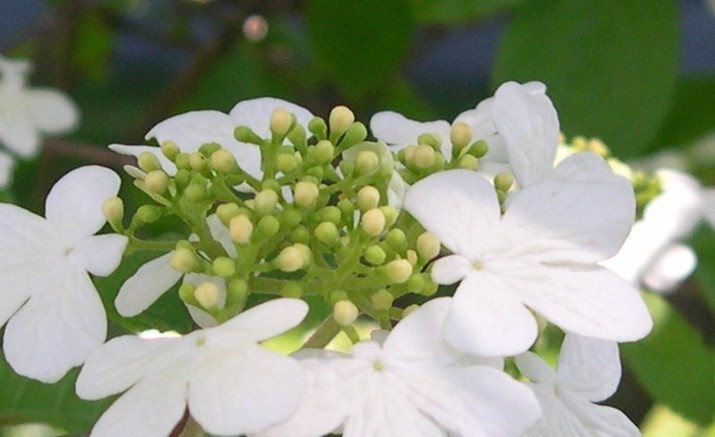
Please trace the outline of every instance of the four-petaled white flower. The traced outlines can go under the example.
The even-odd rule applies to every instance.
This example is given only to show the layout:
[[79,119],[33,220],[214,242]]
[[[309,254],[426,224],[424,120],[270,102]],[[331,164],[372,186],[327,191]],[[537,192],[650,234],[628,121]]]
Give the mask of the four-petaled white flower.
[[450,306],[448,297],[430,301],[401,321],[382,343],[373,340],[356,343],[349,355],[317,350],[300,351],[301,362],[308,373],[308,388],[295,414],[286,421],[258,435],[262,437],[290,436],[295,437],[321,436],[339,430],[346,436],[507,436],[520,435],[538,419],[540,411],[535,399],[526,387],[501,371],[501,359],[480,360],[465,355],[444,342],[440,332]]
[[[642,338],[651,330],[652,322],[638,291],[629,283],[597,263],[615,254],[626,237],[634,218],[634,198],[631,184],[624,178],[612,175],[605,177],[608,165],[589,154],[577,154],[562,162],[549,179],[530,184],[511,197],[502,216],[494,188],[484,176],[472,171],[454,170],[434,174],[413,185],[407,193],[403,207],[454,254],[438,259],[432,266],[432,278],[436,283],[449,284],[459,282],[445,327],[445,336],[454,346],[477,355],[492,356],[513,355],[527,350],[537,337],[537,324],[529,308],[561,328],[585,335],[616,341],[632,341]],[[578,177],[571,175],[577,168],[583,173]]]
[[126,237],[114,234],[94,235],[106,223],[101,208],[103,201],[117,194],[120,184],[118,175],[109,169],[96,166],[86,166],[68,173],[54,185],[46,200],[45,219],[14,205],[0,204],[0,228],[4,232],[0,245],[0,326],[6,323],[3,348],[7,361],[17,373],[45,382],[56,382],[71,368],[83,363],[89,354],[105,340],[107,323],[104,309],[88,273],[99,276],[108,276],[118,266],[127,241]]
[[0,109],[0,142],[12,151],[25,158],[34,156],[37,152],[39,147],[41,134],[60,134],[68,131],[75,127],[79,118],[79,113],[73,102],[63,93],[53,89],[45,88],[26,88],[26,77],[30,68],[30,63],[26,61],[16,61],[0,56]]
[[[196,152],[203,144],[216,143],[233,154],[240,168],[253,177],[260,179],[262,175],[260,150],[257,145],[240,142],[234,136],[234,131],[237,126],[247,126],[262,138],[270,138],[269,124],[273,111],[280,108],[295,115],[297,124],[305,127],[314,116],[308,110],[292,103],[276,98],[265,97],[238,102],[228,114],[212,110],[193,111],[172,117],[157,124],[146,135],[146,140],[154,138],[161,144],[165,141],[174,141],[183,153]],[[159,148],[150,146],[111,144],[110,149],[126,155],[137,156],[143,152],[153,153],[159,160],[164,170],[172,176],[177,169],[161,152]]]
[[93,400],[124,392],[102,416],[93,428],[92,436],[167,436],[180,420],[186,408],[203,429],[214,435],[237,435],[257,432],[285,419],[297,408],[305,387],[304,372],[296,360],[267,350],[256,343],[295,327],[304,317],[308,309],[304,302],[294,299],[277,299],[252,308],[217,327],[195,331],[183,337],[146,339],[134,336],[123,336],[111,340],[91,355],[83,367],[76,383],[77,394],[84,399]]
[[520,371],[531,381],[530,385],[540,402],[544,412],[543,418],[525,435],[533,437],[562,436],[585,437],[640,437],[639,429],[620,411],[612,407],[595,404],[608,398],[616,391],[621,375],[621,370],[617,343],[585,337],[567,333],[561,348],[557,366],[555,371],[539,357],[533,353],[527,352],[516,357],[516,363]]

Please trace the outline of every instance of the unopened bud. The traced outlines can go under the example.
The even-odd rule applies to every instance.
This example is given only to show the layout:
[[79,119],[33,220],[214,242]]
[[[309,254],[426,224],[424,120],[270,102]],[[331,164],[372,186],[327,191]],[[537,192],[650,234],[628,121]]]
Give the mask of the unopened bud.
[[412,313],[418,309],[419,309],[419,305],[417,304],[413,304],[403,309],[402,313],[402,317],[403,319],[408,316]]
[[497,174],[494,178],[494,185],[496,189],[501,190],[505,192],[510,189],[514,181],[513,177],[510,173],[506,172],[502,172]]
[[429,146],[435,150],[439,150],[441,145],[441,138],[439,134],[433,133],[423,133],[418,136],[417,139],[418,144],[424,144]]
[[137,163],[139,168],[143,171],[147,173],[152,171],[161,169],[161,165],[157,157],[153,154],[145,151],[140,153],[137,158]]
[[375,208],[365,212],[361,218],[360,225],[364,232],[370,236],[374,237],[379,235],[385,228],[386,222],[384,214],[379,209]]
[[418,258],[417,253],[413,250],[412,249],[408,249],[405,254],[405,258],[413,267],[417,264]]
[[407,248],[407,241],[406,234],[400,229],[391,229],[385,237],[385,241],[395,252],[403,254]]
[[331,110],[329,117],[329,123],[331,135],[339,135],[348,130],[355,120],[355,116],[351,110],[345,106],[337,106]]
[[315,203],[319,195],[319,190],[317,185],[312,183],[303,181],[296,182],[294,189],[294,203],[299,206],[303,208],[307,208],[312,207]]
[[472,170],[477,170],[478,168],[478,162],[477,158],[472,155],[468,154],[463,156],[459,159],[459,167],[463,169]]
[[368,185],[363,187],[358,191],[357,198],[357,207],[362,211],[366,211],[378,207],[380,200],[380,193],[378,189],[373,186]]
[[305,145],[307,138],[305,130],[300,124],[295,124],[292,129],[288,132],[287,137],[290,142],[294,145]]
[[392,261],[391,261],[385,265],[385,271],[388,279],[393,283],[399,284],[407,281],[412,273],[413,269],[411,264],[407,260],[403,259],[397,259]]
[[345,133],[340,145],[343,150],[363,141],[364,141],[367,136],[367,130],[364,124],[360,122],[355,122],[349,127]]
[[185,248],[178,248],[174,250],[170,259],[170,266],[175,270],[181,273],[189,273],[193,271],[197,266],[197,262],[195,254],[189,249]]
[[325,122],[321,117],[315,117],[309,121],[308,126],[308,130],[319,140],[327,138],[327,126]]
[[257,225],[257,229],[260,234],[265,237],[270,237],[276,234],[280,228],[280,224],[278,220],[275,216],[271,215],[267,215],[260,218]]
[[280,153],[276,158],[276,168],[283,173],[287,174],[295,170],[298,166],[298,161],[292,153]]
[[189,282],[183,282],[179,288],[179,296],[181,300],[187,303],[193,305],[197,304],[194,293],[195,295],[196,286]]
[[161,217],[162,213],[161,209],[154,205],[141,205],[137,210],[135,214],[135,219],[140,221],[142,223],[153,223],[157,221]]
[[257,213],[261,215],[265,215],[270,214],[275,210],[278,200],[278,194],[274,191],[270,189],[264,189],[255,195],[254,200],[254,208]]
[[240,142],[253,144],[260,145],[263,141],[260,137],[247,126],[239,126],[234,129],[234,137]]
[[412,157],[412,161],[415,167],[421,169],[425,169],[430,168],[434,164],[435,160],[435,152],[433,148],[428,145],[424,144],[419,144],[416,148]]
[[420,273],[415,273],[410,276],[406,282],[407,289],[413,293],[421,293],[424,287],[425,283],[425,279]]
[[207,166],[207,159],[204,155],[197,151],[189,153],[189,164],[192,169],[198,172],[205,170]]
[[357,319],[359,315],[359,311],[355,304],[348,300],[342,300],[335,303],[333,307],[333,318],[338,325],[343,326],[349,326],[353,324]]
[[176,143],[170,140],[163,141],[160,146],[160,149],[163,155],[168,159],[173,162],[178,154],[180,153],[180,149]]
[[232,241],[238,244],[244,245],[249,242],[253,232],[253,225],[249,218],[245,215],[237,215],[230,219],[229,224],[229,235]]
[[425,232],[418,236],[416,241],[416,245],[417,253],[422,260],[429,260],[433,258],[439,254],[441,245],[440,241],[435,235],[430,232]]
[[197,286],[194,292],[194,297],[201,307],[208,310],[213,310],[217,309],[220,295],[220,291],[218,285],[210,281],[206,281]]
[[377,153],[371,150],[363,150],[358,153],[355,163],[355,168],[359,174],[364,175],[372,173],[377,170],[380,162],[379,155],[378,157]]
[[227,293],[227,302],[234,303],[244,303],[248,294],[248,287],[246,281],[242,279],[233,279],[228,282]]
[[394,301],[394,297],[388,290],[383,288],[374,293],[370,298],[371,303],[374,309],[378,311],[383,311],[387,310],[391,308]]
[[180,153],[176,155],[174,162],[178,170],[190,170],[191,168],[189,160],[189,154],[187,153]]
[[327,245],[331,246],[335,244],[339,241],[339,233],[337,228],[335,224],[331,222],[321,222],[315,229],[315,235],[317,239]]
[[484,156],[488,151],[488,145],[484,140],[480,140],[471,145],[468,153],[476,158],[480,158]]
[[195,202],[199,202],[205,200],[207,195],[206,188],[205,184],[198,182],[192,182],[185,188],[184,194],[188,200]]
[[215,275],[225,278],[231,277],[235,272],[236,267],[233,259],[226,257],[218,257],[213,261],[212,265]]
[[310,263],[311,255],[310,249],[303,244],[294,244],[283,249],[279,254],[274,261],[277,268],[282,271],[287,272],[293,272],[301,269],[305,267]]
[[309,156],[316,162],[320,164],[324,164],[330,162],[333,158],[334,150],[334,146],[330,141],[326,140],[320,140],[317,144],[310,149]]
[[174,177],[174,179],[176,186],[181,188],[186,187],[190,183],[191,179],[191,171],[187,169],[178,169]]
[[114,226],[117,224],[121,226],[124,214],[124,204],[122,199],[118,197],[112,197],[107,199],[103,202],[101,207],[103,215],[104,215],[108,222]]
[[240,208],[237,204],[231,203],[226,203],[219,205],[216,209],[216,214],[221,222],[224,226],[228,226],[231,219],[236,216],[240,214]]
[[386,227],[392,226],[396,222],[398,215],[397,210],[391,206],[387,205],[385,205],[378,207],[385,217],[386,221]]
[[450,135],[450,139],[455,149],[459,150],[469,145],[471,141],[472,137],[472,131],[471,126],[463,122],[455,122],[451,128]]
[[293,117],[290,113],[285,110],[281,108],[276,108],[272,113],[270,119],[270,130],[274,136],[281,138],[285,137],[291,128],[294,122]]
[[365,250],[364,257],[367,262],[373,265],[380,265],[384,263],[386,259],[386,254],[384,250],[378,245],[372,245]]
[[296,243],[306,243],[310,241],[311,235],[307,227],[303,225],[299,225],[294,228],[289,234],[290,240]]
[[341,213],[339,208],[331,205],[332,206],[327,206],[320,209],[317,213],[318,218],[322,221],[327,221],[333,223],[337,225],[341,219]]
[[225,149],[219,149],[214,152],[210,155],[210,159],[211,165],[213,169],[220,173],[228,173],[232,172],[236,170],[238,166],[235,158],[232,153]]
[[146,189],[152,193],[161,194],[166,192],[168,188],[169,184],[169,179],[166,173],[162,170],[153,170],[148,172],[144,180]]

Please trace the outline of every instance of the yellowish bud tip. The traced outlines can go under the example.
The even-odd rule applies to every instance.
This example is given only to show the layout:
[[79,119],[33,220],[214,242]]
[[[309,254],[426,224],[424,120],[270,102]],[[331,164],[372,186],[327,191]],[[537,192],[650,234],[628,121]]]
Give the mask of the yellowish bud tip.
[[402,316],[403,319],[408,316],[416,310],[419,309],[419,305],[415,304],[413,304],[403,309]]
[[433,148],[428,145],[424,144],[419,144],[416,148],[412,157],[413,164],[420,169],[425,169],[430,168],[434,164],[435,160],[435,152]]
[[380,193],[378,189],[373,186],[368,185],[361,188],[357,195],[357,202],[358,208],[362,211],[366,211],[378,207],[380,200]]
[[246,215],[237,215],[230,219],[229,224],[229,235],[232,241],[238,244],[245,245],[250,241],[254,228],[253,224]]
[[390,309],[394,301],[394,297],[388,290],[383,288],[374,293],[370,298],[371,303],[374,309],[378,311],[384,311]]
[[450,139],[452,143],[457,149],[461,149],[469,145],[472,139],[472,131],[471,127],[467,124],[463,122],[455,122],[451,128],[450,135]]
[[343,326],[350,326],[358,319],[359,311],[355,304],[348,300],[340,300],[333,305],[333,318],[338,325]]
[[177,248],[173,253],[170,259],[170,266],[175,270],[182,273],[191,273],[196,266],[197,262],[194,253],[190,250],[186,248]]
[[148,173],[148,172],[161,169],[160,162],[156,156],[149,152],[143,152],[138,155],[137,160],[137,164],[139,168],[143,171]]
[[214,310],[218,308],[220,292],[218,285],[210,281],[206,281],[197,286],[194,292],[194,297],[201,307],[208,310]]
[[107,220],[111,223],[121,223],[124,215],[124,204],[122,199],[118,197],[112,197],[105,200],[101,206],[103,214]]
[[275,210],[278,200],[278,194],[274,191],[270,189],[264,189],[255,195],[254,199],[254,208],[256,212],[262,215],[266,215],[271,213]]
[[398,259],[391,261],[385,265],[385,269],[388,279],[393,283],[397,284],[406,282],[412,274],[413,268],[409,261],[405,259]]
[[334,146],[330,141],[326,140],[321,140],[311,149],[310,154],[311,158],[316,162],[320,164],[324,164],[330,162],[333,158],[334,150],[335,150]]
[[441,245],[440,241],[437,236],[429,232],[425,232],[417,237],[416,245],[417,253],[421,259],[426,260],[432,259],[439,254]]
[[418,259],[417,253],[413,250],[409,248],[406,252],[406,258],[409,263],[414,267],[417,263]]
[[270,120],[270,129],[273,134],[274,135],[281,138],[285,137],[291,129],[294,122],[293,117],[290,113],[285,110],[281,108],[277,108],[272,112]]
[[331,134],[342,134],[350,127],[355,120],[355,116],[351,110],[345,106],[340,105],[333,108],[329,116],[329,125]]
[[293,272],[301,269],[307,265],[306,258],[309,260],[310,254],[310,249],[306,246],[302,244],[294,244],[283,249],[275,259],[275,264],[278,269],[285,272]]
[[510,173],[506,172],[502,172],[497,174],[494,178],[494,185],[496,189],[506,192],[510,189],[513,183],[513,177]]
[[149,191],[157,194],[161,194],[165,193],[168,189],[169,183],[169,179],[166,173],[162,170],[153,170],[148,172],[145,178],[145,186]]
[[461,157],[459,161],[459,167],[463,169],[473,170],[477,170],[478,168],[478,162],[477,158],[473,156],[468,154]]
[[365,233],[373,237],[377,236],[384,231],[386,224],[386,220],[384,215],[380,209],[375,208],[365,212],[362,216],[360,224],[361,227]]
[[300,181],[296,183],[294,190],[294,203],[299,206],[303,208],[307,208],[312,207],[315,203],[319,195],[319,189],[317,185],[313,183],[304,181]]
[[189,164],[190,168],[196,171],[202,171],[206,168],[207,160],[205,156],[198,151],[194,151],[189,154]]
[[363,150],[358,153],[355,163],[355,168],[359,174],[369,174],[377,170],[380,162],[380,159],[376,152],[369,150]]
[[229,173],[237,169],[237,164],[235,158],[232,153],[224,149],[219,149],[212,153],[210,159],[212,168],[217,171],[221,173]]
[[165,140],[167,141],[162,142],[160,146],[161,151],[163,155],[173,162],[178,154],[180,153],[180,149],[176,143],[170,140]]

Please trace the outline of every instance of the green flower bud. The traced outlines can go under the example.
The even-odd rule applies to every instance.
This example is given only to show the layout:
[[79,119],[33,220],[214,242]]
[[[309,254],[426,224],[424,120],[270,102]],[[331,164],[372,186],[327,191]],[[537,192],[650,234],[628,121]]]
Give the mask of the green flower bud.
[[207,165],[207,159],[204,155],[197,151],[189,153],[189,165],[194,171],[201,172],[206,169]]
[[412,162],[414,166],[420,169],[426,169],[431,167],[435,162],[435,150],[427,144],[421,144],[416,147],[412,158]]
[[326,206],[317,211],[317,216],[320,221],[325,221],[330,222],[336,224],[340,223],[341,217],[341,212],[339,208],[335,206]]
[[325,172],[323,168],[319,166],[315,166],[306,170],[307,175],[314,178],[318,181],[322,180],[324,176]]
[[307,138],[305,130],[301,125],[295,124],[293,128],[291,129],[287,135],[288,140],[294,145],[305,145]]
[[419,305],[415,304],[413,304],[403,309],[402,313],[402,317],[403,319],[413,312],[419,309]]
[[165,193],[168,189],[169,183],[169,179],[166,173],[162,170],[153,170],[148,172],[145,178],[144,182],[147,189],[149,191],[156,194],[161,194]]
[[205,200],[207,196],[207,192],[206,187],[204,183],[195,182],[191,182],[186,188],[184,192],[185,197],[193,202],[199,202]]
[[216,275],[220,277],[226,278],[231,277],[235,273],[236,269],[235,263],[233,259],[226,257],[217,257],[212,264],[213,270]]
[[327,138],[327,126],[325,122],[321,117],[315,117],[309,121],[308,126],[308,130],[319,140]]
[[372,245],[365,250],[364,255],[365,260],[369,263],[373,265],[380,265],[384,263],[386,259],[386,254],[384,250],[378,245]]
[[157,157],[153,154],[145,151],[140,153],[137,158],[137,163],[139,168],[143,171],[147,173],[155,170],[159,170],[162,168],[160,163]]
[[480,158],[484,156],[488,151],[488,145],[484,140],[479,140],[470,146],[468,153],[476,158]]
[[514,181],[513,177],[510,173],[506,172],[502,172],[497,174],[494,178],[494,185],[496,189],[506,192],[510,189]]
[[226,203],[219,205],[216,209],[216,213],[219,219],[223,225],[228,227],[231,219],[236,216],[240,214],[240,208],[237,204],[231,203]]
[[355,209],[354,205],[349,199],[343,199],[338,202],[337,207],[341,212],[343,221],[348,224],[353,224],[353,216]]
[[379,155],[378,157],[377,153],[371,150],[363,150],[358,153],[355,163],[355,168],[359,175],[363,175],[370,174],[377,170],[380,162]]
[[380,193],[378,189],[373,186],[368,185],[363,187],[358,191],[357,198],[357,205],[360,210],[364,211],[378,207],[380,200]]
[[294,203],[299,206],[303,208],[308,208],[313,207],[319,195],[319,189],[317,185],[309,182],[299,181],[301,182],[297,182],[294,188]]
[[227,299],[226,299],[228,303],[236,304],[237,303],[242,305],[246,298],[248,294],[248,286],[245,280],[241,279],[233,279],[228,282],[227,291]]
[[179,298],[186,303],[191,305],[198,306],[198,303],[195,298],[194,293],[195,295],[196,286],[189,282],[185,282],[180,285],[179,291]]
[[283,226],[287,228],[292,228],[299,224],[302,220],[302,213],[298,210],[292,207],[286,207],[282,212],[281,217],[281,221]]
[[437,291],[439,286],[427,277],[425,280],[422,290],[418,292],[420,294],[424,296],[429,296],[434,295]]
[[281,108],[277,108],[272,112],[270,120],[270,130],[274,136],[281,139],[285,137],[292,127],[294,122],[294,119],[291,113]]
[[185,153],[181,153],[177,154],[174,161],[177,168],[178,169],[190,170],[191,168],[189,157],[189,154]]
[[392,226],[396,221],[398,216],[398,212],[393,207],[386,205],[378,207],[385,217],[386,221],[386,227]]
[[162,212],[161,208],[154,205],[141,205],[137,210],[134,217],[142,223],[153,223],[157,221],[161,216]]
[[245,215],[237,215],[230,219],[228,229],[229,227],[229,236],[233,242],[242,245],[248,244],[251,238],[253,231],[253,225],[249,218]]
[[260,145],[262,144],[263,140],[249,128],[246,126],[237,126],[234,131],[234,137],[240,142],[253,144]]
[[355,304],[348,300],[342,300],[335,303],[333,307],[333,318],[338,325],[346,327],[352,325],[357,319],[359,315],[359,311]]
[[383,288],[374,293],[370,298],[370,300],[374,310],[379,311],[385,311],[390,309],[394,301],[394,297],[388,290]]
[[333,108],[330,113],[329,118],[329,123],[331,135],[339,135],[348,130],[355,120],[355,116],[351,110],[345,106],[340,105]]
[[265,215],[270,214],[274,211],[278,202],[278,195],[275,191],[268,189],[264,189],[255,195],[254,199],[254,208],[257,213],[261,215]]
[[206,157],[210,157],[213,153],[219,150],[221,150],[221,145],[215,142],[208,142],[210,143],[205,143],[200,146],[198,150],[198,151]]
[[326,140],[320,140],[317,144],[309,149],[309,156],[316,162],[320,164],[325,164],[329,162],[333,159],[335,149],[333,145],[330,141]]
[[340,146],[343,150],[365,140],[367,136],[367,130],[364,124],[360,122],[355,122],[346,131],[340,144]]
[[121,223],[123,219],[124,215],[124,204],[122,199],[118,197],[112,197],[105,200],[102,204],[101,208],[103,214],[107,220],[113,227],[117,228],[121,228]]
[[271,237],[277,233],[280,228],[280,224],[278,220],[275,216],[271,215],[267,215],[260,218],[258,222],[258,231],[262,236],[267,237]]
[[299,225],[292,229],[289,236],[291,241],[298,243],[305,243],[309,242],[311,235],[307,227],[303,225]]
[[168,159],[173,162],[176,158],[176,157],[180,152],[178,145],[174,142],[170,140],[163,141],[160,146],[160,149],[163,155]]
[[406,282],[410,277],[412,273],[413,269],[412,265],[408,261],[404,259],[398,259],[391,261],[385,265],[385,272],[388,279],[393,283],[398,284]]
[[285,174],[291,173],[298,167],[299,163],[298,161],[292,153],[282,153],[276,156],[276,168],[281,172]]
[[339,164],[338,163],[339,168],[343,175],[348,175],[352,174],[355,167],[354,163],[351,162],[345,159],[341,160]]
[[379,209],[375,208],[365,212],[361,218],[360,225],[364,232],[370,236],[375,237],[382,233],[385,228],[386,222],[384,214]]
[[174,250],[170,259],[170,266],[175,270],[181,273],[189,273],[193,272],[198,265],[197,261],[196,256],[192,250],[185,248],[178,248]]
[[208,310],[216,310],[218,307],[220,292],[218,285],[210,281],[206,281],[197,286],[194,292],[194,297],[201,307]]
[[433,133],[422,133],[417,138],[417,144],[424,144],[429,146],[435,151],[440,149],[441,145],[441,138],[439,134]]
[[391,229],[385,237],[385,241],[391,249],[398,253],[404,254],[407,248],[407,239],[405,233],[400,229]]
[[460,168],[464,169],[473,170],[477,170],[478,168],[478,162],[477,158],[472,155],[468,154],[461,157],[458,164]]
[[285,298],[300,298],[303,294],[303,285],[297,282],[292,281],[287,283],[282,287],[280,291],[280,295]]
[[439,254],[441,246],[439,239],[435,235],[430,232],[424,232],[417,237],[416,244],[417,253],[422,260],[429,260],[435,257]]
[[317,239],[327,245],[331,246],[337,244],[340,236],[337,228],[335,224],[331,222],[321,222],[315,229],[315,235]]
[[504,203],[507,197],[507,193],[505,191],[498,189],[496,189],[496,192],[498,200],[499,203],[502,204]]
[[186,187],[190,183],[191,179],[191,171],[186,169],[178,169],[174,177],[175,184],[179,187]]
[[417,264],[418,259],[418,255],[417,254],[414,250],[410,249],[406,250],[405,258],[413,267]]
[[210,159],[211,165],[213,169],[220,173],[230,173],[236,171],[238,167],[236,160],[232,153],[225,149],[220,149],[210,154]]
[[425,279],[420,273],[415,273],[410,276],[406,282],[407,289],[411,292],[416,293],[421,293],[425,285]]
[[463,122],[455,122],[451,128],[450,135],[450,139],[453,145],[453,150],[457,152],[470,144],[472,137],[472,131],[471,126]]
[[338,289],[332,292],[329,297],[329,301],[331,305],[333,305],[338,302],[342,300],[347,300],[349,299],[347,293],[343,290]]

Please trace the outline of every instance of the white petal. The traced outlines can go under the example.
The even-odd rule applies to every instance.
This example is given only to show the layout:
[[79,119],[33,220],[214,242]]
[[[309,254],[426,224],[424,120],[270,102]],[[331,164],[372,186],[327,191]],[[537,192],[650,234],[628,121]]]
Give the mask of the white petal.
[[46,199],[45,206],[45,216],[56,231],[62,233],[62,238],[67,241],[74,242],[97,232],[105,224],[106,219],[102,212],[101,207],[105,200],[117,195],[120,185],[120,178],[116,173],[109,169],[97,166],[85,166],[74,170],[66,174],[53,186]]
[[222,223],[216,214],[209,215],[206,220],[210,232],[214,239],[218,241],[224,248],[230,257],[237,258],[237,253],[236,248],[230,237],[228,228]]
[[173,251],[147,262],[143,265],[129,278],[124,283],[120,289],[115,299],[115,305],[119,314],[125,317],[132,317],[144,311],[179,280],[182,275],[170,266],[170,259],[173,254]]
[[514,357],[517,366],[520,372],[532,382],[539,383],[549,383],[553,385],[555,382],[556,375],[553,369],[537,355],[528,351]]
[[694,270],[697,264],[697,258],[695,252],[689,247],[677,243],[666,248],[648,267],[643,273],[643,282],[648,288],[662,293],[666,293],[672,291],[680,285]]
[[263,97],[254,99],[242,101],[236,104],[229,113],[234,122],[235,126],[243,125],[249,127],[259,136],[266,139],[270,138],[270,119],[274,110],[280,108],[295,115],[297,124],[306,127],[309,121],[314,117],[312,113],[304,108],[284,100],[270,97]]
[[24,96],[29,116],[33,126],[43,132],[50,134],[60,134],[68,131],[76,127],[79,121],[79,111],[75,104],[63,93],[52,89],[36,89],[28,89]]
[[261,160],[261,154],[258,146],[251,144],[237,142],[236,144],[227,144],[224,148],[230,152],[231,152],[240,168],[250,175],[257,179],[262,179]]
[[54,274],[44,272],[48,279],[45,290],[35,293],[29,301],[11,318],[6,327],[3,347],[7,361],[18,374],[49,383],[57,382],[70,368],[83,363],[92,351],[98,348],[106,337],[106,318],[103,306],[87,274],[81,271],[73,271],[65,266],[53,266]]
[[494,188],[483,176],[475,172],[464,170],[450,170],[434,174],[416,183],[409,188],[405,197],[404,208],[421,223],[423,227],[437,236],[445,247],[456,253],[464,256],[471,260],[476,261],[490,249],[490,245],[496,237],[494,232],[500,217],[500,209]]
[[559,386],[567,388],[578,396],[593,402],[599,402],[611,396],[617,389],[621,376],[621,369],[618,346],[615,342],[585,337],[575,334],[567,333],[561,347],[557,367],[557,377]]
[[611,271],[599,266],[578,268],[537,266],[524,266],[510,265],[503,272],[519,295],[522,302],[554,324],[566,330],[586,336],[621,342],[639,340],[648,334],[652,327],[652,319],[638,291],[634,287]]
[[224,333],[230,336],[234,333],[254,341],[261,341],[277,335],[299,324],[307,314],[308,308],[306,303],[298,299],[280,298],[260,304],[245,311],[215,329],[218,336]]
[[590,152],[580,152],[569,156],[559,163],[552,173],[549,175],[549,179],[555,180],[568,181],[580,180],[585,181],[611,181],[614,177],[613,172],[607,162],[599,156]]
[[178,381],[170,374],[165,374],[161,378],[142,381],[125,393],[107,409],[92,429],[91,436],[104,437],[144,436],[163,436],[170,435],[172,430],[183,416],[186,404],[186,382]]
[[449,255],[436,260],[433,264],[431,270],[431,276],[433,281],[438,284],[449,285],[457,282],[465,278],[474,269],[470,261],[466,258],[460,255]]
[[439,135],[441,139],[443,148],[450,143],[450,124],[443,120],[439,120],[428,122],[419,122],[409,119],[398,113],[390,111],[383,111],[375,114],[371,117],[370,124],[370,130],[375,138],[400,149],[412,144],[417,144],[417,139],[419,135],[426,133],[435,133]]
[[40,138],[36,129],[30,125],[29,120],[10,118],[0,118],[0,142],[8,148],[19,155],[24,158],[30,158],[35,156],[39,150],[40,142]]
[[[162,368],[171,362],[172,352],[179,349],[180,338],[158,338],[150,340],[131,335],[125,335],[111,340],[92,353],[84,364],[77,379],[75,388],[78,396],[86,400],[97,400],[123,391],[136,383],[148,374],[157,373],[162,373]],[[178,379],[180,375],[175,374],[173,379]]]
[[[176,166],[167,158],[166,158],[158,147],[141,145],[134,145],[112,144],[107,147],[117,153],[124,155],[137,157],[141,154],[145,152],[151,153],[153,155],[158,159],[162,168],[171,176],[176,175]],[[128,170],[129,175],[135,177]]]
[[218,111],[208,110],[192,111],[169,118],[155,125],[146,135],[146,139],[155,138],[159,144],[169,140],[177,144],[181,152],[188,153],[196,151],[204,144],[215,142],[224,147],[229,144],[238,143],[233,134],[236,124],[227,114]]
[[86,238],[80,241],[74,248],[72,255],[77,257],[81,260],[81,264],[87,271],[96,276],[105,277],[113,273],[120,264],[124,250],[128,242],[127,236],[115,234],[104,234]]
[[295,359],[276,354],[254,345],[239,346],[246,349],[235,349],[224,348],[212,351],[196,372],[189,385],[188,403],[191,414],[205,430],[212,434],[227,435],[254,433],[287,419],[297,408],[305,387],[303,371]]
[[594,404],[592,404],[587,401],[567,393],[563,403],[569,413],[562,411],[562,417],[570,413],[577,422],[589,431],[583,436],[588,437],[639,437],[641,434],[637,427],[620,411],[612,407]]
[[514,176],[521,186],[527,186],[536,181],[543,179],[551,172],[558,142],[559,124],[556,112],[551,101],[544,93],[540,93],[513,82],[507,82],[499,87],[495,94],[495,99],[492,108],[492,117],[499,133],[504,139],[509,161],[514,171]]
[[496,279],[486,272],[475,272],[466,277],[456,290],[444,330],[445,338],[455,347],[466,352],[482,356],[506,356],[515,355],[528,349],[536,339],[537,333],[536,321],[529,310],[521,303],[511,290],[507,289]]
[[569,182],[543,181],[525,188],[509,201],[502,222],[503,228],[509,235],[501,235],[504,246],[503,252],[514,257],[532,256],[540,262],[555,263],[580,263],[601,261],[615,254],[629,233],[634,219],[635,205],[632,186],[624,178],[614,177],[609,181],[573,181]]

